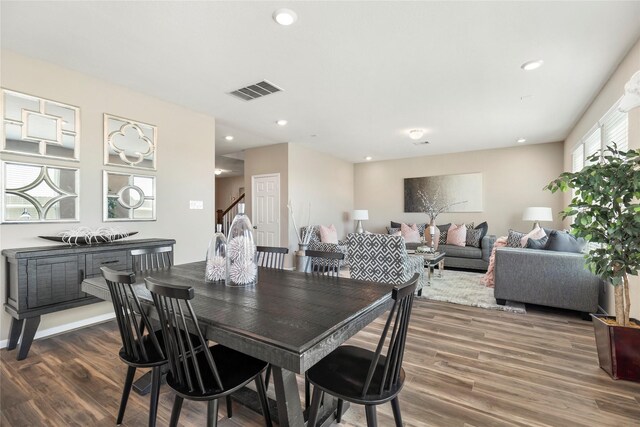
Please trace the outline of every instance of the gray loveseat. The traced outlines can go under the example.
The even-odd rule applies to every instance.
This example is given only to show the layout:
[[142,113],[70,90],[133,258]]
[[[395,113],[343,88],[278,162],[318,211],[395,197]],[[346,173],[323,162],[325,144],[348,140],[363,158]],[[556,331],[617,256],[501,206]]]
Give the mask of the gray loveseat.
[[[449,267],[471,269],[486,271],[488,267],[492,249],[496,239],[496,235],[485,235],[482,239],[480,248],[469,246],[459,246],[443,244],[439,245],[437,251],[446,253],[444,262],[445,267]],[[425,245],[422,243],[407,243],[406,246],[408,250],[414,250],[419,246]]]
[[597,313],[599,292],[601,285],[601,280],[586,269],[585,264],[584,254],[543,250],[502,247],[496,250],[495,267],[495,283],[494,296],[499,304],[504,304],[506,300],[554,307],[579,311],[583,313]]

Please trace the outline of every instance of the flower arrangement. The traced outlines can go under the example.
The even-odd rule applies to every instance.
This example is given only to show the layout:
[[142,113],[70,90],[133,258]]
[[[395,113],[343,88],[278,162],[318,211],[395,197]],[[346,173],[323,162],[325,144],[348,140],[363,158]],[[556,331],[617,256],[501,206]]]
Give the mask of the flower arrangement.
[[467,202],[468,201],[449,202],[442,194],[441,189],[439,186],[434,193],[430,194],[425,190],[418,190],[418,196],[424,212],[429,216],[431,225],[435,225],[435,220],[438,215],[446,211],[453,206]]
[[299,245],[308,245],[312,236],[315,231],[315,226],[310,225],[311,203],[309,203],[308,216],[307,222],[308,226],[304,227],[305,231],[303,233],[302,229],[297,226],[294,213],[294,207],[292,201],[289,201],[289,204],[287,205]]

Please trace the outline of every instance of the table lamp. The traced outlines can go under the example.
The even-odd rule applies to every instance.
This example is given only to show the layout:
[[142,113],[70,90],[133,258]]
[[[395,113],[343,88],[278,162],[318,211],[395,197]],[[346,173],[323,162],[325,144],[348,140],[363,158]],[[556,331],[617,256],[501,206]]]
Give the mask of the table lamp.
[[539,225],[539,221],[552,221],[553,219],[552,209],[549,207],[529,207],[525,209],[522,218],[523,221],[534,221],[533,228]]
[[368,220],[368,210],[354,210],[353,213],[353,219],[358,221],[355,233],[364,233],[364,230],[362,225],[362,221],[364,220]]

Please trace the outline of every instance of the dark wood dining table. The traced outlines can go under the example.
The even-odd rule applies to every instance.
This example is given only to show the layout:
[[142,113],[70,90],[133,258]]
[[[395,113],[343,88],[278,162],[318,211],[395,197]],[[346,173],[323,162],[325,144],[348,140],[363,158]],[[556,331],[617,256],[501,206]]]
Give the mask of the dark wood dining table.
[[[303,373],[391,307],[391,285],[345,278],[335,278],[284,270],[259,269],[257,285],[247,287],[231,287],[221,283],[206,283],[204,279],[205,262],[193,262],[138,275],[134,289],[154,317],[151,296],[144,284],[144,277],[151,277],[169,284],[194,287],[195,297],[192,302],[195,313],[208,339],[268,362],[272,365],[273,381],[276,395],[277,417],[280,426],[305,426],[305,421],[296,376]],[[82,291],[106,300],[111,300],[104,280],[100,276],[83,280]],[[332,410],[334,401],[325,406],[327,411]]]

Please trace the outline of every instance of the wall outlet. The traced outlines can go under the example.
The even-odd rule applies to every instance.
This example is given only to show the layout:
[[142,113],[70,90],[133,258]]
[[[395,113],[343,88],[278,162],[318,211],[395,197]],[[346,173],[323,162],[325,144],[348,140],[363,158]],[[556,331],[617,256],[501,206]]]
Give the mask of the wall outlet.
[[195,210],[194,209],[198,210],[202,210],[203,208],[203,201],[199,200],[190,200],[189,205],[189,209]]

